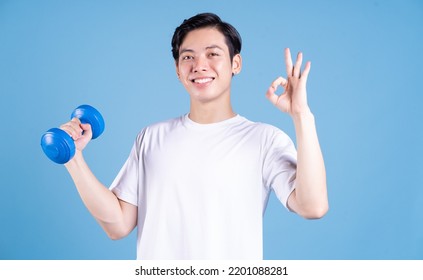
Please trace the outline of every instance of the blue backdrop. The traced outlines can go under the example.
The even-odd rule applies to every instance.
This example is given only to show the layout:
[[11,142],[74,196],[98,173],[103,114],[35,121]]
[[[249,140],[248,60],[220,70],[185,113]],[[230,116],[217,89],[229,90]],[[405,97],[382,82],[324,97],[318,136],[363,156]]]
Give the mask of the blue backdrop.
[[423,181],[421,175],[423,151],[421,69],[422,65],[423,4],[420,0],[376,1],[175,1],[14,1],[0,0],[0,119],[3,124],[1,129],[0,190],[0,259],[135,259],[136,232],[121,241],[110,241],[85,208],[65,168],[48,160],[40,148],[40,136],[48,129],[67,121],[72,110],[80,104],[88,103],[98,108],[106,119],[106,132],[87,147],[86,158],[97,177],[108,186],[124,162],[139,130],[150,123],[178,116],[189,111],[188,96],[177,80],[169,43],[174,30],[182,20],[200,12],[215,12],[238,29],[243,38],[243,72],[234,78],[232,95],[235,110],[249,119],[273,124],[284,130],[295,140],[292,120],[268,103],[264,95],[272,80],[285,72],[283,49],[288,46],[295,53],[301,50],[312,65],[308,85],[309,103],[316,117],[318,130],[327,168],[330,210],[322,220],[308,221],[290,213],[272,196],[265,216],[264,227],[264,255],[266,259],[423,259]]

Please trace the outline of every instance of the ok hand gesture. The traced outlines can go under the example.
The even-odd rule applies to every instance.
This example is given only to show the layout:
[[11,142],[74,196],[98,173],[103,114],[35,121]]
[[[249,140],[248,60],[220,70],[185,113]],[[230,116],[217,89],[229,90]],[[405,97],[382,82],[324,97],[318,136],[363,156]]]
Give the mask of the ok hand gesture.
[[[289,48],[285,48],[285,61],[286,65],[287,79],[280,77],[273,81],[266,94],[266,97],[278,108],[283,112],[287,113],[293,117],[301,115],[310,112],[307,101],[306,85],[307,79],[311,67],[311,63],[309,60],[305,65],[304,70],[301,72],[303,56],[301,52],[297,54],[297,59],[294,65],[293,65]],[[276,91],[279,86],[283,86],[284,92],[280,95],[276,94]]]

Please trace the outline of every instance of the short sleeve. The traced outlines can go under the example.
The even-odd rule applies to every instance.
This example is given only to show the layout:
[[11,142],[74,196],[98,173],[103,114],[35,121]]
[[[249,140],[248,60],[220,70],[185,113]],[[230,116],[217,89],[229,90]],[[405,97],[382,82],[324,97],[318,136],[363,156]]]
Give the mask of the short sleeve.
[[280,130],[275,128],[271,136],[267,138],[267,146],[263,170],[264,182],[267,188],[271,188],[275,193],[276,196],[285,207],[289,210],[287,202],[290,195],[295,188],[295,184],[297,164],[297,152],[293,142],[285,133]]
[[129,156],[116,177],[112,183],[109,189],[120,199],[136,206],[138,206],[138,196],[139,174],[139,155],[137,146],[137,141],[135,141]]

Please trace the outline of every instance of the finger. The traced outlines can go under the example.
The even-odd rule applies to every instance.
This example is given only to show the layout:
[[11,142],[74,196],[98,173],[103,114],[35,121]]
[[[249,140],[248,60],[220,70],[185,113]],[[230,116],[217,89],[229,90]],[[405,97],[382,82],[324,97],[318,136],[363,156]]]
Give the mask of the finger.
[[268,89],[266,93],[266,97],[275,105],[276,105],[279,99],[279,97],[276,93],[276,91],[279,85],[280,85],[285,88],[287,84],[287,80],[282,77],[278,77],[277,79],[273,81],[271,85]]
[[66,132],[73,140],[77,140],[82,134],[82,130],[80,129],[75,129],[71,124],[67,123],[60,126],[60,129]]
[[296,77],[300,77],[301,75],[301,67],[303,56],[301,52],[299,52],[297,56],[297,57],[294,68],[293,67],[293,72],[292,76]]
[[266,94],[267,99],[274,105],[276,105],[278,101],[279,97],[279,96],[275,94],[275,93],[268,90]]
[[308,77],[309,72],[310,72],[311,67],[311,63],[309,60],[306,64],[302,74],[301,75],[301,80],[305,80],[306,81]]
[[69,123],[71,127],[75,133],[75,137],[76,135],[78,138],[82,135],[83,131],[82,127],[81,126],[81,122],[79,118],[75,117],[74,118],[73,117]]
[[92,137],[92,129],[90,124],[88,123],[84,123],[86,124],[82,124],[79,126],[83,129],[83,133],[84,137],[87,137],[91,139]]
[[279,77],[273,81],[271,85],[272,89],[273,87],[275,92],[276,91],[279,85],[280,85],[285,88],[287,83],[287,80],[286,79],[282,77]]
[[77,118],[73,118],[72,120],[60,126],[60,130],[61,129],[65,131],[75,140],[76,140],[80,137],[81,137],[83,131],[81,127],[80,128],[81,123],[79,119]]
[[287,48],[285,50],[285,59],[286,69],[287,77],[293,76],[292,75],[292,68],[293,68],[292,64],[292,60],[290,50],[291,49]]

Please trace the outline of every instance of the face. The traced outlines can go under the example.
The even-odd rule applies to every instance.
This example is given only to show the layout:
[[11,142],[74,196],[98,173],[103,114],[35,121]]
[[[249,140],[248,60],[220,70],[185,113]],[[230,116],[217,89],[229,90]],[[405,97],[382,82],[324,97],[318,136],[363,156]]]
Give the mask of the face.
[[209,102],[219,100],[229,100],[231,79],[234,74],[238,74],[241,69],[241,57],[238,53],[231,61],[228,48],[223,34],[215,28],[204,28],[192,31],[187,34],[180,48],[179,55],[179,59],[176,63],[176,71],[181,82],[190,95],[192,101]]

